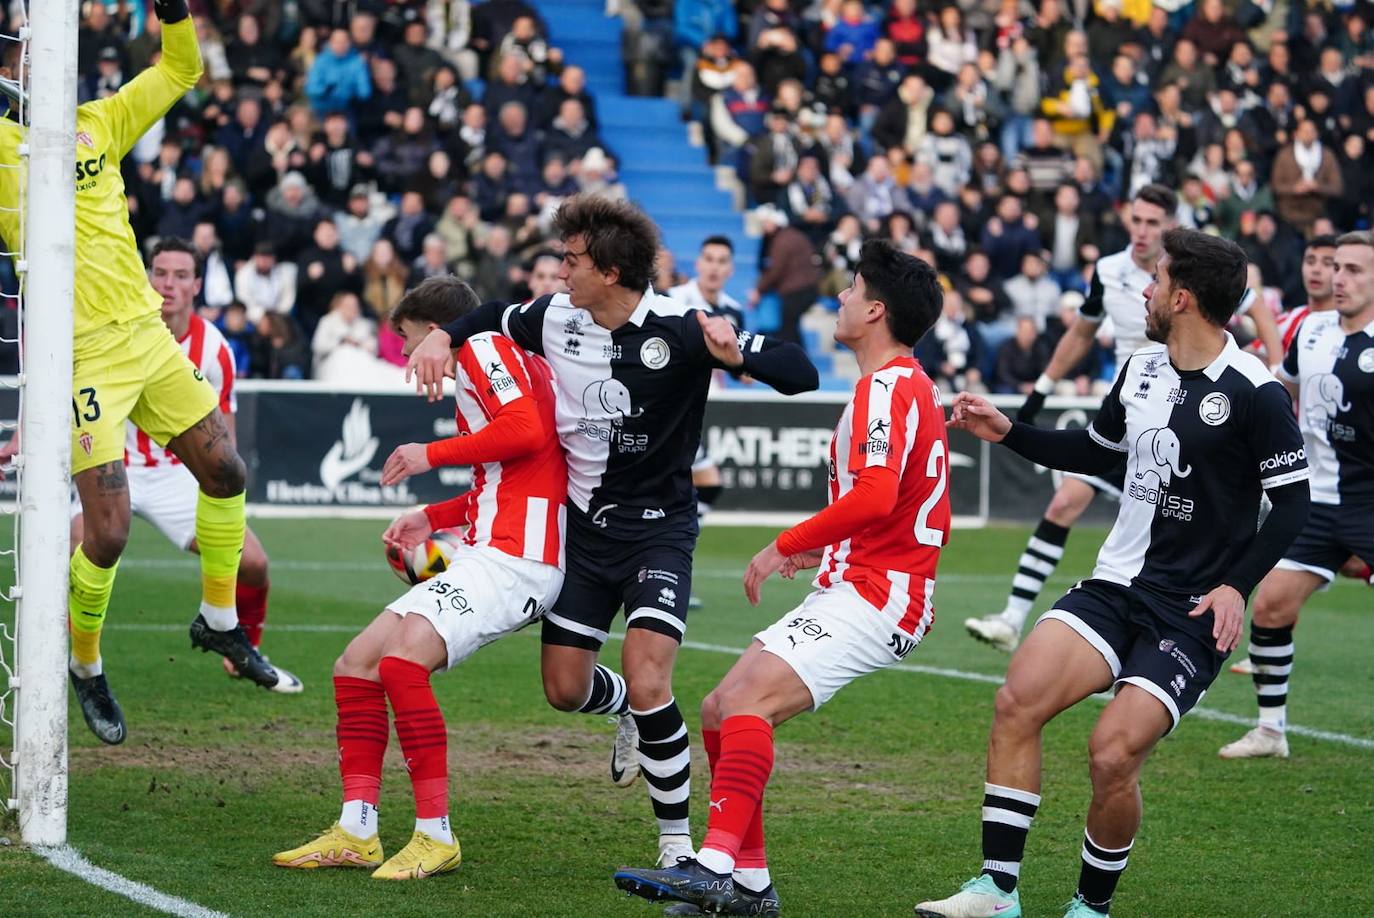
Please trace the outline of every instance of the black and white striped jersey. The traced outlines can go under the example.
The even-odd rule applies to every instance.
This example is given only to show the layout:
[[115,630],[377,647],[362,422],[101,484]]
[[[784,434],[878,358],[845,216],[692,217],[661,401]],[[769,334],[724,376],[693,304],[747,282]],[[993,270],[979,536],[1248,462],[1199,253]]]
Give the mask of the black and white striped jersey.
[[[690,469],[698,447],[711,372],[720,367],[707,348],[695,309],[648,289],[625,325],[612,331],[596,323],[589,311],[573,306],[567,294],[556,294],[518,305],[487,304],[445,328],[456,343],[479,330],[500,330],[528,351],[547,359],[554,373],[559,438],[568,456],[569,504],[607,532],[629,537],[670,526],[688,526],[695,532],[696,504]],[[740,330],[737,336],[746,361],[742,371],[789,394],[816,388],[818,374],[800,346]]]
[[1350,334],[1341,327],[1339,314],[1334,310],[1307,315],[1293,339],[1282,363],[1282,375],[1299,386],[1299,420],[1312,473],[1311,498],[1314,503],[1374,505],[1374,323]]
[[1118,518],[1098,556],[1094,577],[1127,586],[1138,583],[1168,593],[1202,596],[1221,583],[1255,536],[1261,492],[1309,478],[1302,438],[1287,392],[1256,357],[1240,350],[1228,333],[1223,352],[1205,369],[1180,373],[1170,362],[1166,346],[1155,343],[1132,354],[1088,431],[1094,442],[1127,455],[1127,469]]

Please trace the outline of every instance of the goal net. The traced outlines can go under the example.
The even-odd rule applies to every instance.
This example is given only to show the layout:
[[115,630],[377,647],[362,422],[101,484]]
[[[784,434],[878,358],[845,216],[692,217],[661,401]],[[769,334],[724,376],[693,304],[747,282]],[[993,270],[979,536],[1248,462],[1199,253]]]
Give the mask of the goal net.
[[3,439],[19,436],[20,448],[7,469],[7,526],[0,527],[0,779],[5,826],[17,825],[22,841],[48,847],[65,843],[67,815],[67,762],[66,633],[74,237],[75,233],[73,160],[75,141],[77,0],[6,1],[10,29],[0,37],[0,63],[4,68],[0,102],[8,109],[2,129],[16,142],[0,142],[0,201],[9,227],[3,253],[14,265],[8,289],[0,289],[0,309],[14,311],[16,332],[0,341],[0,347],[18,348],[19,374],[7,380],[6,404]]

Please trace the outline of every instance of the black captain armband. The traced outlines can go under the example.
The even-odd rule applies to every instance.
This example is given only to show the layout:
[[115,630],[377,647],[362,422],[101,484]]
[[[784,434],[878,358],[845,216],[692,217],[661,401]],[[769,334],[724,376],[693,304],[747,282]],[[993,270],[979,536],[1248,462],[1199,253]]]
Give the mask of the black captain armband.
[[153,5],[155,14],[160,22],[164,24],[173,24],[189,17],[189,11],[187,0],[154,0]]

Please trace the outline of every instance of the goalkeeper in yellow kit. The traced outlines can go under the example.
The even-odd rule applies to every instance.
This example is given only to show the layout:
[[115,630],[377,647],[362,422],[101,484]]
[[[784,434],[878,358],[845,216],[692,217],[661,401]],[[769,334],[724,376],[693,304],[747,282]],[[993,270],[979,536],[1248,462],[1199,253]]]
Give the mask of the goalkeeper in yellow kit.
[[[128,215],[120,162],[136,142],[200,78],[203,64],[186,0],[155,0],[154,11],[163,24],[161,59],[110,97],[80,105],[76,117],[75,180],[75,298],[71,468],[85,520],[84,539],[71,556],[69,601],[70,677],[88,726],[104,743],[119,744],[126,736],[125,720],[103,673],[99,642],[119,559],[128,540],[130,501],[124,462],[125,423],[129,420],[176,454],[200,483],[194,534],[200,550],[203,590],[200,612],[189,629],[193,646],[223,654],[242,675],[267,688],[277,683],[277,673],[251,645],[236,622],[235,587],[244,538],[245,467],[226,428],[215,393],[174,340],[161,319],[161,297],[150,287]],[[0,232],[6,240],[20,240],[22,232],[17,212],[21,191],[19,169],[0,169]],[[17,164],[27,130],[22,125],[0,120],[0,163]],[[13,439],[0,450],[0,459],[18,452],[19,444]]]

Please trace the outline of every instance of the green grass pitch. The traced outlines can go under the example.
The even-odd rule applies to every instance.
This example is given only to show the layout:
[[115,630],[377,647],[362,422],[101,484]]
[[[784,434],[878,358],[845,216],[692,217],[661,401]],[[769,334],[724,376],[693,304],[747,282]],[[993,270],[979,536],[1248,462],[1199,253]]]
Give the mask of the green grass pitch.
[[[601,718],[561,714],[545,706],[538,680],[535,628],[493,645],[434,683],[449,723],[453,816],[466,859],[457,873],[417,884],[382,884],[360,871],[294,872],[271,867],[269,854],[300,843],[337,817],[338,784],[329,668],[350,636],[401,590],[381,558],[378,521],[255,521],[275,564],[266,652],[305,680],[305,695],[280,697],[225,678],[217,659],[190,651],[186,628],[198,600],[198,568],[139,522],[120,573],[105,639],[106,670],[126,712],[130,739],[118,749],[99,746],[71,707],[70,842],[97,866],[232,915],[316,916],[368,915],[657,916],[660,909],[614,891],[613,868],[653,860],[655,835],[644,785],[618,791],[605,776],[612,728]],[[1117,916],[1315,915],[1363,912],[1374,831],[1374,666],[1374,590],[1344,580],[1310,604],[1299,630],[1290,719],[1299,725],[1360,738],[1367,747],[1294,736],[1290,761],[1222,762],[1215,751],[1246,728],[1192,716],[1159,748],[1144,775],[1145,820],[1115,904]],[[788,915],[909,916],[915,900],[947,894],[977,869],[984,752],[994,685],[929,672],[889,670],[854,683],[821,711],[783,726],[767,806],[771,866]],[[1056,915],[1074,890],[1087,793],[1086,740],[1100,704],[1091,699],[1051,724],[1045,735],[1044,802],[1029,840],[1022,887],[1027,916]],[[935,630],[906,663],[998,676],[1007,658],[966,638],[961,620],[1000,609],[1026,530],[957,531],[941,565]],[[748,558],[772,533],[761,529],[706,529],[698,552],[695,591],[706,604],[691,617],[690,643],[737,649],[804,595],[805,584],[770,581],[758,610],[744,603],[739,577]],[[0,915],[89,916],[148,914],[126,900],[83,883],[16,847],[0,847]],[[675,689],[695,736],[698,702],[734,660],[730,653],[690,646],[679,657]],[[406,842],[414,813],[394,738],[389,748],[382,804],[382,837],[388,853]],[[1102,531],[1078,531],[1041,607],[1088,570]],[[1203,703],[1210,711],[1252,716],[1250,680],[1224,672]],[[694,738],[694,828],[700,841],[707,790],[705,759]],[[18,840],[12,821],[0,834]]]

